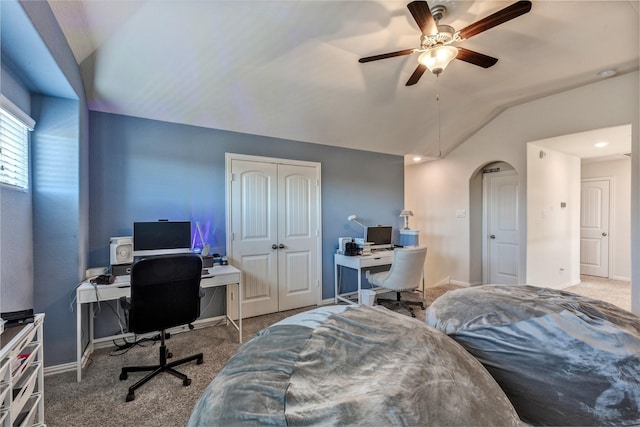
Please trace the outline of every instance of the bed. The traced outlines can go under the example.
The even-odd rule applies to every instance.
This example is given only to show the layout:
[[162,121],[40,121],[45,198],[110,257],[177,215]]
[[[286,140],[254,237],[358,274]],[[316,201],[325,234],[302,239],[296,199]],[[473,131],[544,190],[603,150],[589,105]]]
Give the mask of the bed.
[[521,425],[518,416],[504,393],[482,365],[451,338],[420,321],[378,306],[337,305],[322,307],[295,315],[264,329],[242,345],[208,386],[196,404],[187,426],[279,425]]
[[450,291],[435,300],[427,310],[425,322],[452,337],[487,368],[510,399],[521,419],[532,425],[613,426],[640,426],[640,317],[608,303],[559,290],[525,285],[484,285]]

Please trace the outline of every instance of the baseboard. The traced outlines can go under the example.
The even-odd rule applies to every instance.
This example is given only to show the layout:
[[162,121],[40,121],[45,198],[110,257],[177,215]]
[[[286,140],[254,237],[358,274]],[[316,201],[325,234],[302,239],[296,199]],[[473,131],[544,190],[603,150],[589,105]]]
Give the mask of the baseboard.
[[622,281],[629,282],[631,281],[630,277],[625,277],[621,276],[613,275],[611,279],[611,280]]
[[70,362],[64,364],[54,365],[44,368],[43,371],[44,376],[47,376],[59,374],[67,372],[76,372],[76,362]]
[[[136,335],[129,333],[121,334],[100,338],[94,339],[93,348],[94,350],[106,348],[114,347],[113,340],[116,339],[132,338]],[[193,323],[194,329],[199,329],[214,326],[218,326],[226,323],[226,316],[218,316],[204,319],[197,320]],[[171,335],[190,330],[187,324],[183,326],[175,327],[167,330]],[[139,338],[148,338],[158,334],[156,332],[145,334],[140,334],[136,336]]]
[[465,287],[469,287],[472,285],[468,282],[464,282],[455,280],[450,280],[449,283],[451,284],[460,286]]
[[[85,367],[93,351],[98,349],[114,347],[113,340],[129,337],[134,337],[134,334],[127,333],[100,338],[95,339],[92,346],[88,346],[82,357],[81,366]],[[67,363],[45,367],[43,370],[45,376],[58,374],[72,371],[76,371],[77,364],[75,361]],[[226,316],[218,316],[199,320],[197,320],[193,323],[194,329],[200,329],[208,327],[222,325],[226,323]],[[172,334],[176,334],[190,330],[188,325],[172,328],[166,331]],[[144,334],[136,336],[139,338],[151,337],[157,335],[157,331],[152,333]]]
[[451,279],[450,276],[448,276],[446,277],[435,284],[429,287],[441,286],[442,285],[450,284]]

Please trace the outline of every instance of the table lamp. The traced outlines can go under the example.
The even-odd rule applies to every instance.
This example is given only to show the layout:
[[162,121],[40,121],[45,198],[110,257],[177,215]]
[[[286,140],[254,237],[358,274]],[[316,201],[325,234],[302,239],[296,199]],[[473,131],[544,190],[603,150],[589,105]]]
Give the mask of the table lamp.
[[404,218],[404,228],[402,229],[408,230],[409,228],[409,224],[408,220],[409,216],[413,216],[413,214],[411,210],[402,210],[399,216],[403,218]]

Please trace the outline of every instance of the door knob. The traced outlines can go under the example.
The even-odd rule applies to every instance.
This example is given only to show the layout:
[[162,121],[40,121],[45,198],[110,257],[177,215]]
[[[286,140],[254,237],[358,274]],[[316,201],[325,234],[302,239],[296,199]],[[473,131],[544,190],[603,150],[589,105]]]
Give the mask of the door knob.
[[278,249],[278,246],[275,244],[273,244],[272,247],[273,250]]
[[602,232],[602,236],[605,237],[607,236],[607,232]]
[[493,234],[489,236],[491,239],[495,239],[497,237]]
[[280,244],[278,247],[281,249],[285,248],[285,245],[284,244]]

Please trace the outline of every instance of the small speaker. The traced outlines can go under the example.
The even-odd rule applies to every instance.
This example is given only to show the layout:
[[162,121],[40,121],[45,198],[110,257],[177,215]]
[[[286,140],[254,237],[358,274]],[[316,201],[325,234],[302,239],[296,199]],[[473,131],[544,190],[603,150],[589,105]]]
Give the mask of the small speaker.
[[114,276],[121,276],[130,275],[131,273],[131,269],[132,265],[130,264],[122,264],[120,265],[113,265],[111,269],[111,274]]
[[133,237],[112,237],[110,240],[110,265],[131,264],[133,261]]

